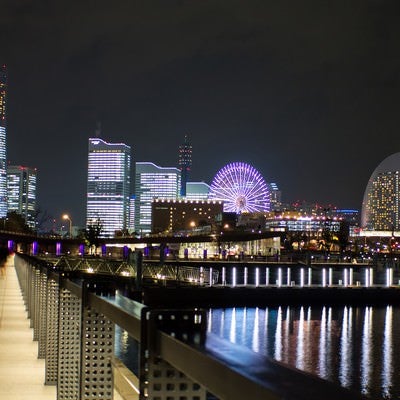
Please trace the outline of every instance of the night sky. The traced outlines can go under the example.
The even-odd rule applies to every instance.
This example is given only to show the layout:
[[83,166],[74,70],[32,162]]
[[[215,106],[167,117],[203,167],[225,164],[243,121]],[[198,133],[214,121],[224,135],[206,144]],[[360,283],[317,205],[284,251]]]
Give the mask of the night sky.
[[7,150],[9,162],[38,168],[38,205],[61,223],[61,214],[70,213],[74,225],[83,224],[85,219],[88,138],[95,135],[96,121],[101,121],[103,140],[130,144],[134,161],[150,161],[163,166],[177,166],[177,147],[188,133],[193,146],[193,164],[191,180],[203,180],[210,183],[217,171],[227,163],[237,161],[248,162],[258,169],[267,182],[276,182],[282,191],[283,201],[303,200],[360,209],[365,186],[374,169],[384,158],[400,150],[399,125],[400,47],[400,2],[379,0],[311,0],[199,0],[195,1],[161,0],[126,1],[2,0],[0,4],[0,61],[8,67],[8,107]]

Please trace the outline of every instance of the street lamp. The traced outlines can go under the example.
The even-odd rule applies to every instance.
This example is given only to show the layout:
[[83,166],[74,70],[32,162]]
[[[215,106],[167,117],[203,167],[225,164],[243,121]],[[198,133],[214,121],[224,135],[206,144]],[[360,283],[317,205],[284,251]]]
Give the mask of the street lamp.
[[68,214],[65,214],[61,217],[65,220],[68,220],[69,222],[69,237],[72,238],[72,221]]

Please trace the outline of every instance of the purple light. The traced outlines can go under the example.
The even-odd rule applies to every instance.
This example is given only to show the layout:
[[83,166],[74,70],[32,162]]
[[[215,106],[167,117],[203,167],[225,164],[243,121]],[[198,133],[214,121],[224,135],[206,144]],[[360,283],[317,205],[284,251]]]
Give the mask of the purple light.
[[218,171],[211,184],[210,193],[210,197],[224,201],[224,211],[240,213],[245,212],[267,212],[270,208],[270,194],[268,186],[264,179],[258,171],[250,165],[242,162],[235,162],[227,165]]
[[106,245],[103,245],[101,246],[102,256],[106,256],[107,254],[107,249]]
[[10,252],[13,251],[14,247],[14,241],[12,240],[8,240],[8,244],[7,245],[8,249]]
[[79,253],[82,255],[84,255],[85,248],[84,244],[80,244],[79,247]]
[[56,256],[60,256],[61,254],[61,244],[62,243],[58,242],[56,244]]
[[124,246],[123,249],[123,258],[126,259],[128,258],[129,252],[129,248],[126,246]]
[[32,244],[32,255],[35,256],[38,254],[38,242],[36,241],[35,240]]

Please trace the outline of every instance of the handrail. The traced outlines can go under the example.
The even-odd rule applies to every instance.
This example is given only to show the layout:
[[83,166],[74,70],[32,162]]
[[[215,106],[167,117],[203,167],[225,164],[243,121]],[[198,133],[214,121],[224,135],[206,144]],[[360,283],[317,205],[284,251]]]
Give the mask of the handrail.
[[[337,385],[307,373],[289,367],[208,333],[204,344],[188,344],[158,329],[150,333],[154,340],[152,352],[159,357],[220,398],[224,400],[260,399],[271,400],[279,399],[306,400],[315,400],[323,398],[327,400],[341,399],[346,400],[367,399],[363,396],[350,391]],[[92,292],[86,293],[84,289],[85,281],[81,285],[60,274],[60,282],[61,286],[71,291],[78,297],[87,296],[86,300],[88,305],[125,330],[136,340],[141,341],[142,328],[145,305],[126,298],[116,298],[99,295]],[[27,260],[31,261],[30,266],[38,267],[54,274],[53,266],[32,257],[22,256]]]

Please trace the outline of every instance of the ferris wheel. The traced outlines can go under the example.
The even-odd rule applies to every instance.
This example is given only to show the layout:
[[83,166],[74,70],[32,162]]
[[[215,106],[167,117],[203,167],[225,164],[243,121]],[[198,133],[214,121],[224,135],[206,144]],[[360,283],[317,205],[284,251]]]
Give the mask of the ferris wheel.
[[224,211],[240,213],[247,212],[265,212],[270,210],[270,193],[269,188],[264,179],[258,171],[250,165],[242,162],[235,162],[227,165],[218,171],[211,184],[210,191],[210,198],[224,200]]

